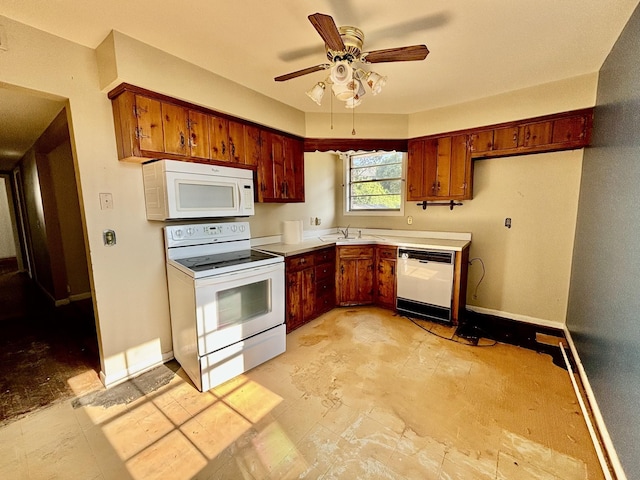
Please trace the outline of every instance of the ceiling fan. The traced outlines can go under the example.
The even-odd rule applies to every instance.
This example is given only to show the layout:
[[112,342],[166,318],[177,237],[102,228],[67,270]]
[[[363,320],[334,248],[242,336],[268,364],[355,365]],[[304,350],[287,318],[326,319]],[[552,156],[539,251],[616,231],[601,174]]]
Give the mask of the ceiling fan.
[[363,52],[364,34],[361,29],[351,26],[337,27],[332,17],[326,14],[316,13],[308,17],[324,42],[329,63],[324,63],[276,77],[274,80],[278,82],[285,81],[319,71],[330,69],[330,76],[323,82],[319,82],[306,94],[319,105],[327,84],[331,85],[334,96],[340,100],[345,101],[347,108],[353,108],[360,104],[362,97],[366,92],[365,85],[367,85],[374,95],[379,93],[387,79],[372,71],[366,71],[357,64],[370,64],[387,62],[414,61],[424,60],[429,52],[425,45],[417,45]]

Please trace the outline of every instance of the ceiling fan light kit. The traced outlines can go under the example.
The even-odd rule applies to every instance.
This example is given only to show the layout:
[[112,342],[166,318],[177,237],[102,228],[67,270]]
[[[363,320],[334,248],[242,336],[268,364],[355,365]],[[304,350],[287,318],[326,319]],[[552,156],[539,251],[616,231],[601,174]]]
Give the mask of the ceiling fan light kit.
[[319,82],[313,86],[311,90],[307,91],[306,93],[313,101],[319,105],[321,105],[322,98],[323,98],[326,86],[324,82]]
[[331,16],[319,13],[308,16],[310,21],[324,41],[328,59],[331,63],[318,65],[277,77],[274,81],[284,81],[318,71],[330,69],[329,77],[313,86],[306,94],[320,106],[326,88],[326,84],[330,84],[333,95],[338,99],[345,102],[345,107],[352,109],[361,104],[362,98],[366,93],[365,85],[369,88],[373,95],[378,95],[386,83],[387,77],[372,71],[366,71],[361,68],[354,68],[354,63],[366,64],[388,62],[424,60],[429,52],[425,45],[418,45],[366,52],[362,52],[364,40],[364,34],[360,29],[350,26],[337,27]]

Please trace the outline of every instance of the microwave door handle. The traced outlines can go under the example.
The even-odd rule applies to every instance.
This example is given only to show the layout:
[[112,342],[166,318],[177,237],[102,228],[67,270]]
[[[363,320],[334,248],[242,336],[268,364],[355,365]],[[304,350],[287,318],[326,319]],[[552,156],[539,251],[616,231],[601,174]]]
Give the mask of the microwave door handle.
[[242,202],[242,189],[239,187],[241,187],[240,182],[237,182],[238,199],[237,208],[238,213],[242,213],[242,207],[243,209]]

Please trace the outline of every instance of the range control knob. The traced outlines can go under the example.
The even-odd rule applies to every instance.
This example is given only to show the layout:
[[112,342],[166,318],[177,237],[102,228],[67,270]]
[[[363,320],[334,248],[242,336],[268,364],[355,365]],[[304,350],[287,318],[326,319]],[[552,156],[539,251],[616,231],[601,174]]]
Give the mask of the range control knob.
[[244,232],[245,230],[245,225],[243,224],[242,223],[239,227],[240,232]]
[[178,228],[178,229],[173,230],[173,238],[179,239],[183,238],[184,234],[183,230]]
[[235,225],[231,225],[230,227],[231,231],[235,233],[237,230],[237,226]]
[[193,236],[196,231],[195,228],[191,227],[188,227],[186,230],[186,235],[189,236]]

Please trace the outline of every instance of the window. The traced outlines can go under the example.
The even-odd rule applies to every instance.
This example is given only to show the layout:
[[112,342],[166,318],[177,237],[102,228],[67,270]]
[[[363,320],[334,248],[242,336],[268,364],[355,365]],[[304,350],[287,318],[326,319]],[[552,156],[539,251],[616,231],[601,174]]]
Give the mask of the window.
[[401,152],[369,152],[346,155],[345,160],[345,184],[346,188],[345,203],[345,213],[361,215],[374,214],[402,215],[404,204],[403,170],[405,154]]

